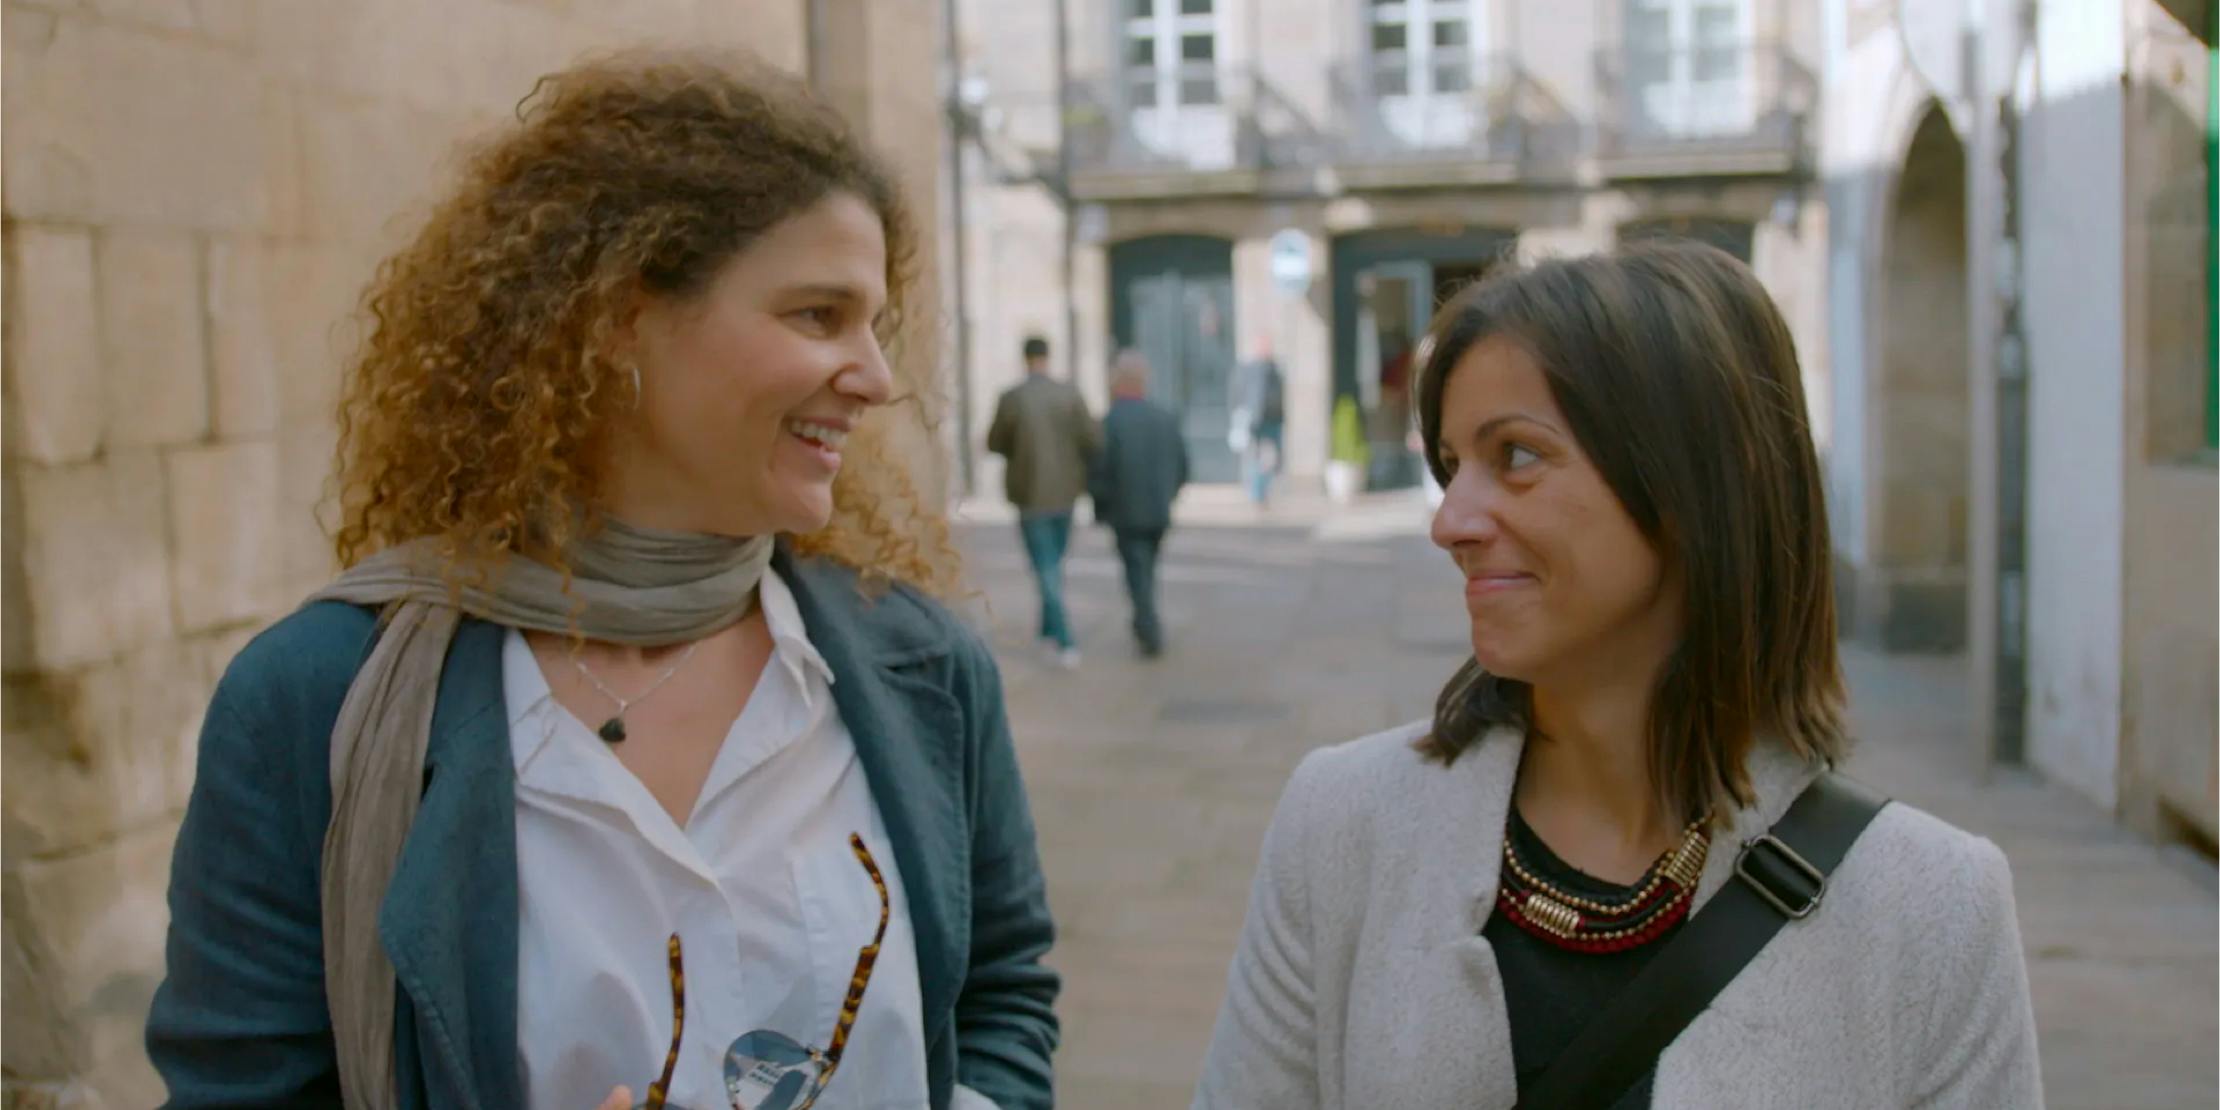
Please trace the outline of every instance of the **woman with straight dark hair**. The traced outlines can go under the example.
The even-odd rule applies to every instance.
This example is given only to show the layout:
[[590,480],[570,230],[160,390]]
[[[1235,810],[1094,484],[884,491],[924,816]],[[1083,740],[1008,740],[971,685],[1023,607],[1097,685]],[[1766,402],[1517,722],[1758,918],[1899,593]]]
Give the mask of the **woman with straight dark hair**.
[[1311,753],[1293,775],[1266,837],[1249,911],[1195,1104],[1198,1108],[1415,1107],[2039,1107],[2035,1033],[2006,862],[1995,846],[1907,806],[1886,803],[1831,770],[1847,753],[1823,492],[1791,336],[1747,267],[1709,246],[1663,242],[1501,272],[1460,294],[1437,315],[1418,389],[1426,461],[1446,491],[1432,533],[1462,573],[1474,655],[1443,689],[1431,720]]

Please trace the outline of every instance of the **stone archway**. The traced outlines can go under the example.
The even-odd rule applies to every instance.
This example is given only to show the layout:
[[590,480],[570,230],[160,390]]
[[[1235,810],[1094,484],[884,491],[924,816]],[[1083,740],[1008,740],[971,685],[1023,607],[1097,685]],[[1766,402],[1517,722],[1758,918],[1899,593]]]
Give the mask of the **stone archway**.
[[1872,589],[1861,591],[1863,637],[1894,651],[1951,651],[1964,647],[1967,629],[1970,393],[1964,150],[1940,107],[1930,104],[1915,127],[1887,209],[1879,288],[1881,326],[1871,411],[1877,416],[1870,439],[1878,469],[1869,557]]

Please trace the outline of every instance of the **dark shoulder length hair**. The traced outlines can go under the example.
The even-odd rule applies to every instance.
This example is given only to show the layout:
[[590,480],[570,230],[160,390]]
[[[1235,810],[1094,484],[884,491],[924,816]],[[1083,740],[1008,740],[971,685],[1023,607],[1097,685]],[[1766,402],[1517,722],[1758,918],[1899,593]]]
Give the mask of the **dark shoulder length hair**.
[[[1762,735],[1812,759],[1838,760],[1847,750],[1824,497],[1793,340],[1777,308],[1748,268],[1723,251],[1688,241],[1633,244],[1609,253],[1506,268],[1461,292],[1437,313],[1419,383],[1418,411],[1428,466],[1446,487],[1440,452],[1444,388],[1462,359],[1483,339],[1498,336],[1520,343],[1535,359],[1581,448],[1685,591],[1685,622],[1680,641],[1662,671],[1650,721],[1649,770],[1665,807],[1684,821],[1752,804],[1745,757]],[[1532,727],[1530,689],[1468,661],[1442,689],[1422,751],[1447,764],[1496,726]]]

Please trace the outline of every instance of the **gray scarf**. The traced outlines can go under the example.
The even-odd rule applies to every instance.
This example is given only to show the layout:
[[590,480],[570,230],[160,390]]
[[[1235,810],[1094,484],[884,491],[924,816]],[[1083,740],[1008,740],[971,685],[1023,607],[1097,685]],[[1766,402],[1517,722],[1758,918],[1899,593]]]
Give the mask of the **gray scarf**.
[[775,546],[771,537],[743,539],[652,531],[612,521],[568,550],[572,579],[541,563],[514,558],[456,596],[429,541],[404,544],[362,561],[311,598],[385,608],[385,629],[346,693],[331,740],[332,809],[320,861],[325,980],[345,1105],[383,1110],[396,1106],[392,1050],[395,972],[378,939],[378,914],[418,804],[440,674],[452,638],[464,614],[510,628],[561,634],[577,631],[589,639],[639,646],[659,646],[700,639],[750,614]]

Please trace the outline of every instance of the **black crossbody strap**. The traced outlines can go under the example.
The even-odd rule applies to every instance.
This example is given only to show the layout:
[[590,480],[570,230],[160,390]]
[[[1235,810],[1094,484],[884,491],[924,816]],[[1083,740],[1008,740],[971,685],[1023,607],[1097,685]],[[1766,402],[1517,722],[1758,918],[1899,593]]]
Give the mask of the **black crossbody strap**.
[[1733,877],[1580,1032],[1537,1080],[1519,1093],[1519,1110],[1603,1110],[1653,1066],[1666,1047],[1765,946],[1782,927],[1815,911],[1824,897],[1827,879],[1887,800],[1830,771],[1813,780],[1770,831],[1740,846]]

